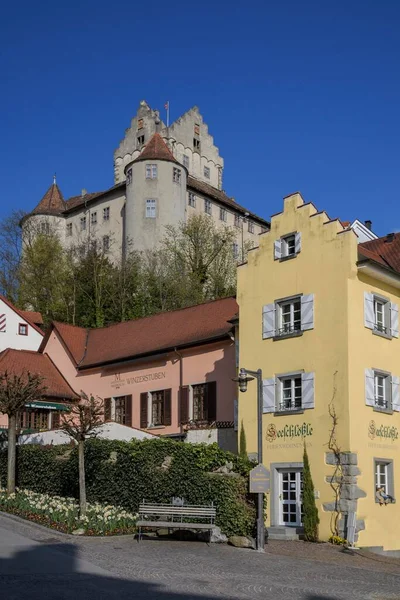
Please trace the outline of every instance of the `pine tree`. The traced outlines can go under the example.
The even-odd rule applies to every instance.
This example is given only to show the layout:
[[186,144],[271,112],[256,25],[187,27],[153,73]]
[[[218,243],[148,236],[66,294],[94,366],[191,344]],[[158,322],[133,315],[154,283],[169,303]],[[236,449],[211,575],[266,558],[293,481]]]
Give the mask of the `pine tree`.
[[239,454],[242,459],[247,460],[248,456],[247,453],[247,449],[246,436],[243,424],[243,420],[241,423],[240,437],[239,450]]
[[319,521],[318,510],[315,503],[314,486],[312,478],[308,456],[305,444],[304,443],[303,465],[304,463],[303,472],[303,513],[304,537],[306,541],[317,542],[318,540],[318,529]]

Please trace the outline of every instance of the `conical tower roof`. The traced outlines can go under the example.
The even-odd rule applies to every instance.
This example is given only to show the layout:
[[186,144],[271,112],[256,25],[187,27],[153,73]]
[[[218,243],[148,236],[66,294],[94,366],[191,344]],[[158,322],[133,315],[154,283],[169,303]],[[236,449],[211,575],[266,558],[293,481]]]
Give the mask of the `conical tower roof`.
[[170,150],[164,140],[159,133],[155,133],[151,138],[145,147],[142,152],[133,162],[137,162],[145,160],[162,160],[171,161],[180,164],[175,158]]
[[53,183],[49,188],[44,195],[38,204],[34,209],[31,214],[57,215],[65,210],[65,202],[61,191],[56,182],[55,177]]

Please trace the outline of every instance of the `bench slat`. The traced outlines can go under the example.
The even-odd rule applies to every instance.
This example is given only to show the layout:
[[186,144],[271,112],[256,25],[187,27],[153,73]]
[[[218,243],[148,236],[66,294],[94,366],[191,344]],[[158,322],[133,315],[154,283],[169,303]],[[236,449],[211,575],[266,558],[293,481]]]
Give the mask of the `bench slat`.
[[143,527],[152,527],[174,529],[206,529],[210,530],[214,528],[214,524],[196,523],[175,522],[165,521],[147,521],[138,521],[136,526]]
[[151,513],[158,514],[174,514],[178,515],[185,514],[189,515],[192,514],[199,514],[207,516],[208,515],[212,515],[217,514],[215,510],[204,511],[198,510],[189,510],[185,509],[177,510],[173,510],[154,508],[149,508],[143,509],[139,509],[139,514]]

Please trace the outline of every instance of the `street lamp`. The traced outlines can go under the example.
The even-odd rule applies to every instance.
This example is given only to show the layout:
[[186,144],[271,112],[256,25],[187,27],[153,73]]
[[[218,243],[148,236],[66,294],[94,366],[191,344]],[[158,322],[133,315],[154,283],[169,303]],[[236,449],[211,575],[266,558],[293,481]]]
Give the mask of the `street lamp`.
[[[262,400],[263,396],[262,370],[253,371],[242,368],[239,371],[239,376],[233,380],[238,382],[240,391],[245,393],[247,390],[247,383],[255,379],[257,380],[257,406],[258,452],[258,464],[262,465],[262,416],[263,404]],[[265,537],[264,514],[264,493],[258,493],[257,510],[257,533],[256,548],[258,552],[264,552]]]

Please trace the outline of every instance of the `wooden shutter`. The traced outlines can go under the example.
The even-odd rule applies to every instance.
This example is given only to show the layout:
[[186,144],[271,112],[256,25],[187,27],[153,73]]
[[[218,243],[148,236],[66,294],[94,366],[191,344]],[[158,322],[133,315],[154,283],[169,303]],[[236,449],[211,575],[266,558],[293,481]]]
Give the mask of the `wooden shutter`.
[[374,302],[373,294],[364,291],[364,323],[365,327],[373,330],[375,327]]
[[180,388],[179,397],[180,400],[179,404],[180,420],[180,424],[184,424],[188,423],[189,419],[189,386],[184,386]]
[[400,410],[400,378],[397,376],[392,375],[391,380],[391,407],[393,411],[395,411],[399,412]]
[[391,335],[394,337],[399,337],[399,314],[398,305],[395,303],[390,303],[390,311],[391,331]]
[[310,409],[315,407],[315,401],[314,378],[314,373],[302,373],[302,409]]
[[274,241],[274,259],[277,260],[281,258],[282,256],[282,244],[281,239]]
[[365,399],[366,405],[375,407],[375,375],[373,369],[365,369]]
[[141,429],[146,429],[148,426],[148,394],[149,393],[145,392],[140,394],[140,425]]
[[171,389],[167,389],[165,390],[164,391],[164,423],[162,423],[166,426],[168,426],[172,424],[171,408]]
[[299,232],[295,233],[295,252],[296,254],[300,253],[301,249],[301,234],[302,233]]
[[105,398],[104,401],[104,421],[110,421],[111,419],[111,398]]
[[207,405],[207,412],[208,422],[215,422],[217,418],[217,382],[208,382],[207,385],[206,401]]
[[262,319],[262,331],[263,339],[267,339],[275,336],[275,304],[274,303],[263,306]]
[[275,412],[275,378],[268,379],[263,379],[263,413],[270,413]]
[[310,294],[301,296],[301,330],[309,330],[314,328],[314,294]]
[[52,429],[59,429],[60,427],[60,412],[56,411],[53,411],[52,414]]
[[132,395],[129,395],[125,396],[125,425],[131,427],[132,427]]

